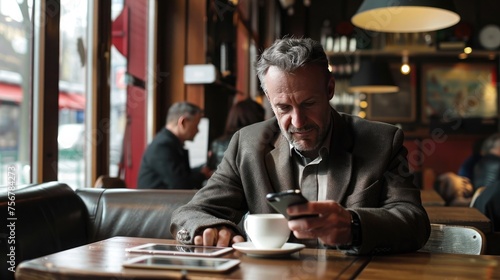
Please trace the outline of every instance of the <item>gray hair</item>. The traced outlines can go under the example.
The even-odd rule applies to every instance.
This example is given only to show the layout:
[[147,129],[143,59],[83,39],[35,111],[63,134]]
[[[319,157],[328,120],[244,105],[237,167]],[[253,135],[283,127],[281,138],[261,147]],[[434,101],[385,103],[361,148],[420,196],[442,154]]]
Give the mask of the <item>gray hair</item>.
[[323,48],[320,43],[309,38],[304,38],[300,39],[294,38],[284,38],[277,40],[268,48],[263,52],[256,64],[257,75],[261,83],[262,88],[267,94],[267,89],[264,82],[264,77],[271,66],[276,66],[281,70],[290,73],[301,67],[311,64],[316,64],[325,68],[325,74],[329,74],[328,65],[328,60]]
[[166,120],[166,123],[177,122],[178,119],[183,116],[187,116],[189,118],[195,117],[199,114],[203,114],[203,110],[199,107],[191,103],[187,102],[178,102],[176,103],[175,103],[169,108]]

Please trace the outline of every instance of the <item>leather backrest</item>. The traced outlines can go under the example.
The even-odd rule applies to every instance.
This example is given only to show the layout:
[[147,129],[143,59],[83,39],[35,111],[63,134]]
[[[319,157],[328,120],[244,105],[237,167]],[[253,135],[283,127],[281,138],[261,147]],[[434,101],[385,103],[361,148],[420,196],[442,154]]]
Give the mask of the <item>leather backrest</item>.
[[[0,219],[5,226],[0,227],[0,253],[0,279],[13,279],[14,274],[7,270],[12,264],[8,262],[13,260],[16,265],[25,260],[31,259],[82,245],[87,244],[87,231],[86,227],[87,211],[80,197],[66,184],[57,182],[49,182],[26,186],[22,188],[0,188]],[[14,252],[10,255],[12,247]]]
[[102,175],[97,178],[97,179],[94,185],[94,188],[125,188],[127,187],[126,182],[122,179],[118,177],[111,177],[107,175]]
[[126,189],[86,189],[77,189],[77,194],[82,198],[89,212],[89,242],[97,241],[116,236],[142,237],[155,238],[164,238],[169,239],[173,238],[169,230],[172,212],[180,206],[189,202],[196,192],[196,190],[178,190]]

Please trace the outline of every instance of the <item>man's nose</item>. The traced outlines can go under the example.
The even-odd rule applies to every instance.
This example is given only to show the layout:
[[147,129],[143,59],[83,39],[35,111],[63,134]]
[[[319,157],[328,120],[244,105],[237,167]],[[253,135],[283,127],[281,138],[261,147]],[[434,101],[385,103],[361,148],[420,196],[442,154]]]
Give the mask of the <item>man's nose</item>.
[[292,125],[297,128],[300,128],[305,125],[306,121],[305,122],[306,118],[305,115],[303,111],[297,108],[298,109],[294,109],[292,113]]

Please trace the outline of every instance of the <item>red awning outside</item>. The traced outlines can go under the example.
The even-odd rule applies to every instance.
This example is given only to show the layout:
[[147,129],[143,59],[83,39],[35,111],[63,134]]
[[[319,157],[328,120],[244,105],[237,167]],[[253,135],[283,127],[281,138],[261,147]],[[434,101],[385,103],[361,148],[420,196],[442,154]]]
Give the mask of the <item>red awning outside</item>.
[[12,102],[19,103],[22,99],[21,89],[19,85],[6,84],[0,83],[0,100],[3,101],[8,101]]
[[[59,108],[71,109],[76,110],[84,110],[85,108],[85,99],[82,95],[76,94],[72,94],[63,92],[59,92]],[[76,96],[82,97],[79,99]]]
[[[62,108],[76,110],[85,110],[85,98],[83,95],[76,93],[69,93],[60,91],[59,96],[59,108],[62,109]],[[19,85],[0,83],[0,101],[6,101],[18,103],[22,102],[22,90]]]

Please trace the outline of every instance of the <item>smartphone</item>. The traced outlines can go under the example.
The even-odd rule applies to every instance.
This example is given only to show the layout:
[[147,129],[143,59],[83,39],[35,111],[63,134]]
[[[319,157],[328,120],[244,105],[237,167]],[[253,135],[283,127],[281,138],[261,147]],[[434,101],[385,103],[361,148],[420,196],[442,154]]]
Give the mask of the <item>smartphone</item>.
[[232,251],[232,247],[223,247],[201,246],[192,245],[174,244],[169,244],[150,243],[126,249],[127,252],[134,253],[150,254],[163,255],[171,255],[202,256],[209,257],[218,256],[226,253]]
[[315,217],[318,215],[309,215],[293,216],[289,216],[286,211],[287,208],[292,205],[307,203],[308,201],[301,193],[300,189],[296,189],[275,193],[270,193],[265,196],[269,204],[280,213],[284,215],[288,220],[307,217]]
[[123,262],[123,266],[127,268],[167,269],[200,271],[209,272],[224,272],[236,266],[241,262],[237,259],[216,258],[198,257],[174,256],[144,255]]

